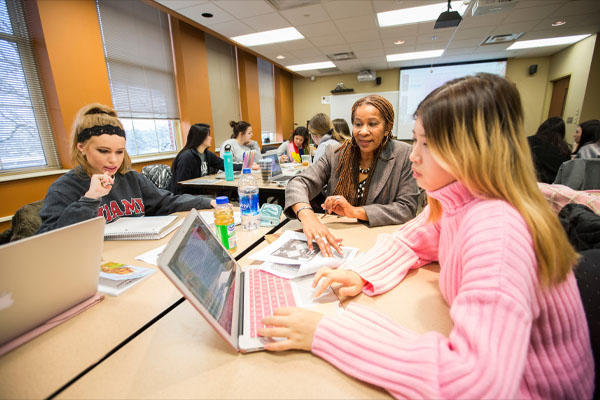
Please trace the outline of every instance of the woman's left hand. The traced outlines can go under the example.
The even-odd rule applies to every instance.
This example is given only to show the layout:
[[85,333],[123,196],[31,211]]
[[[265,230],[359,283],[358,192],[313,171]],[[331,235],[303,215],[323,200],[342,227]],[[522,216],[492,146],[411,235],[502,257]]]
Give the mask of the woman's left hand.
[[305,309],[294,307],[283,307],[275,310],[273,315],[268,317],[263,318],[263,324],[273,327],[258,329],[258,335],[268,337],[282,337],[287,339],[285,340],[270,342],[265,345],[265,350],[276,351],[282,351],[292,349],[311,351],[313,339],[318,324],[323,317],[323,314]]
[[216,206],[217,204],[215,199],[211,200],[210,204],[212,208],[216,208]]
[[329,213],[329,214],[334,213],[343,216],[354,218],[355,207],[350,204],[345,198],[344,196],[338,195],[327,197],[321,207]]
[[251,169],[254,170],[259,170],[261,169],[259,164],[255,163],[253,163]]

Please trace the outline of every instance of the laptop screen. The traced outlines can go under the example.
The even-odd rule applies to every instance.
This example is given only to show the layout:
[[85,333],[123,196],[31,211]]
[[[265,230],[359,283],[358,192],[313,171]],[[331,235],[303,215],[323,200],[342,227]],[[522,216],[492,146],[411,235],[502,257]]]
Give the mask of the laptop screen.
[[264,154],[263,159],[267,159],[268,158],[272,160],[272,176],[274,176],[278,175],[282,172],[280,163],[277,155],[276,154],[272,154],[270,155],[265,155]]
[[210,231],[208,227],[200,221],[200,217],[196,217],[179,243],[168,263],[170,269],[206,309],[226,332],[232,335],[232,324],[235,288],[235,263]]

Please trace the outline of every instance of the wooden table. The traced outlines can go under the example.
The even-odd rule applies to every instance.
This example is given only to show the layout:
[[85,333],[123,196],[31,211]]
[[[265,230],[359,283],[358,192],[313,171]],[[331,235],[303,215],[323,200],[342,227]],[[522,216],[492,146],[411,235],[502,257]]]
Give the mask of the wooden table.
[[[0,362],[0,398],[37,398],[48,397],[103,359],[157,320],[169,310],[182,301],[182,296],[162,272],[158,271],[146,279],[117,297],[107,295],[105,299],[95,306],[1,357]],[[157,269],[157,267],[135,259],[139,255],[167,243],[174,233],[160,240],[138,241],[104,241],[103,257],[104,261],[114,261]],[[237,245],[237,256],[260,240],[273,228],[261,228],[254,232],[244,232],[239,225],[236,229]],[[183,216],[188,213],[177,213]]]
[[[308,352],[292,351],[281,353],[260,352],[242,355],[233,351],[187,301],[145,331],[92,371],[61,393],[59,398],[231,398],[264,399],[297,398],[357,399],[388,398],[389,394],[383,390],[349,377],[331,365]],[[448,334],[452,326],[448,309],[437,286],[438,270],[436,266],[428,266],[411,272],[397,288],[385,294],[371,298],[362,294],[351,300],[345,298],[343,302],[354,301],[368,305],[388,315],[399,323],[418,332],[433,330]],[[346,218],[327,217],[322,221],[327,224],[335,235],[343,239],[343,244],[366,250],[374,244],[378,233],[391,233],[396,227],[369,228]],[[298,229],[301,225],[296,221],[291,221],[283,229]],[[245,256],[240,262],[243,266],[255,263]],[[267,245],[262,243],[257,250]]]

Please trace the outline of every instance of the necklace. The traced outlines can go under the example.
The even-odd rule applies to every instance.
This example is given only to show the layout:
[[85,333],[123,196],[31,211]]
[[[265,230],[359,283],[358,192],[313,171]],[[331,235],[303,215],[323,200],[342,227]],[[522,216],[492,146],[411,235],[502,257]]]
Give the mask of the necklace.
[[358,168],[360,173],[363,174],[367,174],[369,173],[371,168],[370,167],[366,169],[364,169],[359,166],[359,168]]

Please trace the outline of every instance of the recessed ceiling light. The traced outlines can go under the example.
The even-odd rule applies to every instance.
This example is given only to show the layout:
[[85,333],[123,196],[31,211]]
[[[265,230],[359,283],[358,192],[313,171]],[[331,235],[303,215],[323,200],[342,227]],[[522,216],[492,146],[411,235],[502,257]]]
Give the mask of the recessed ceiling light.
[[212,18],[213,16],[213,14],[211,13],[202,13],[201,16],[207,18]]
[[279,55],[275,57],[278,59],[283,59],[286,57],[282,55]]
[[440,50],[423,51],[417,52],[403,53],[387,55],[387,61],[390,62],[397,61],[418,59],[425,58],[432,58],[441,56],[445,51],[442,49]]
[[[380,27],[402,25],[428,21],[436,21],[441,12],[447,11],[448,2],[441,3],[402,9],[377,13],[378,22]],[[468,6],[464,4],[464,1],[452,1],[451,6],[453,11],[458,11],[462,17]]]
[[560,37],[551,38],[534,40],[520,41],[514,43],[506,49],[508,50],[513,50],[530,48],[541,47],[554,46],[558,45],[569,44],[577,42],[591,35],[589,33],[584,35],[580,35]]
[[230,38],[230,39],[245,46],[255,46],[274,43],[303,39],[303,35],[293,27],[278,29],[233,37]]
[[401,45],[405,43],[405,41],[403,40],[398,40],[393,42],[395,43],[393,44],[397,45]]
[[562,20],[559,20],[552,24],[553,27],[565,25],[563,24],[566,24],[566,21]]
[[330,61],[326,61],[328,62],[322,62],[303,64],[289,66],[285,67],[293,71],[299,71],[314,70],[318,69],[335,68],[336,66],[335,64]]

